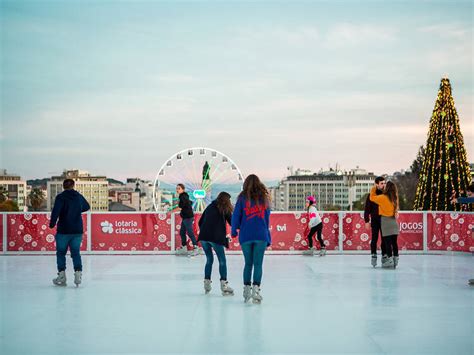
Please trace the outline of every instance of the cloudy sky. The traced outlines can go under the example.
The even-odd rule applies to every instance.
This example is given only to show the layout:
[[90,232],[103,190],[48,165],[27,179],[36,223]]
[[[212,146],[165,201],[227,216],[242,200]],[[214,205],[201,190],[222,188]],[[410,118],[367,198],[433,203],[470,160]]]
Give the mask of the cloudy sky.
[[288,165],[315,170],[338,164],[347,170],[359,166],[377,173],[389,173],[409,167],[420,145],[425,144],[428,124],[441,78],[447,74],[450,79],[470,162],[474,161],[473,68],[473,6],[471,1],[274,1],[248,2],[210,1],[120,1],[5,1],[1,0],[1,79],[0,166],[28,178],[49,176],[66,168],[78,168],[121,179],[131,176],[153,177],[170,155],[189,146],[206,146],[224,152],[234,160],[245,175],[254,171],[265,179],[281,179]]

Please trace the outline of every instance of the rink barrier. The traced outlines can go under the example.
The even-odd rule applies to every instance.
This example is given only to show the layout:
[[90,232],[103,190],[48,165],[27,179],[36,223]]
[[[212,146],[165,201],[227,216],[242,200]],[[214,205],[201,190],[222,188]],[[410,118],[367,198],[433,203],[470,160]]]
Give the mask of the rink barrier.
[[[81,247],[82,254],[174,254],[176,247],[181,244],[179,234],[181,219],[178,214],[146,212],[92,212],[83,214],[85,230]],[[401,253],[474,253],[473,229],[474,225],[474,212],[410,212],[400,212],[399,222],[400,226],[399,245]],[[2,254],[55,254],[54,230],[48,228],[50,212],[25,213],[21,212],[1,213],[0,228],[2,232],[0,249]],[[328,253],[368,254],[370,250],[371,232],[366,230],[362,212],[337,211],[339,212],[321,212],[323,223],[323,235]],[[307,222],[305,213],[276,211],[271,213],[270,226],[272,237],[272,245],[268,249],[268,254],[299,254],[307,248],[306,228]],[[228,254],[240,254],[240,246],[237,239],[232,239]],[[196,214],[194,227],[196,235],[200,214]],[[193,248],[188,238],[188,249]],[[315,245],[319,248],[319,243],[315,240]]]

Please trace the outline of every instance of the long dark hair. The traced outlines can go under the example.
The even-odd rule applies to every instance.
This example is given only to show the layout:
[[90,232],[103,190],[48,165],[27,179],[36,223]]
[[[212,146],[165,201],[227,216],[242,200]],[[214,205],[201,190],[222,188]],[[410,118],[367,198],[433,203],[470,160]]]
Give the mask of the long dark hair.
[[388,181],[385,188],[384,194],[387,195],[387,196],[394,207],[394,212],[397,213],[399,208],[399,199],[398,190],[396,186],[392,181]]
[[220,192],[216,200],[217,207],[220,213],[224,215],[228,215],[233,213],[233,207],[230,199],[231,197],[230,193],[224,192]]
[[250,174],[245,180],[243,185],[243,189],[239,196],[239,197],[243,197],[250,201],[257,203],[263,203],[267,208],[270,204],[270,196],[268,191],[266,187],[255,174]]

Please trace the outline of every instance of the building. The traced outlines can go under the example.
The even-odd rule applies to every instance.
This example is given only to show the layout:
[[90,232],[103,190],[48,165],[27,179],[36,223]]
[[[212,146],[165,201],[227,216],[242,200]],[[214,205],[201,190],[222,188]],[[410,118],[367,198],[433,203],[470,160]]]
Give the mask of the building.
[[110,189],[108,193],[109,199],[109,210],[112,211],[112,206],[116,209],[118,204],[129,207],[130,210],[139,211],[140,209],[140,193],[135,191],[133,189],[126,187],[116,188]]
[[16,202],[20,211],[27,211],[27,186],[26,181],[23,181],[19,175],[13,174],[8,174],[6,169],[0,169],[0,186],[3,187],[7,194],[7,198],[11,200]]
[[307,170],[298,170],[292,175],[288,176],[281,181],[278,186],[270,189],[272,200],[272,209],[276,210],[291,211],[303,211],[305,207],[305,200],[307,196],[312,195],[316,197],[318,209],[325,210],[341,209],[346,210],[352,210],[352,204],[369,192],[374,183],[375,175],[357,167],[347,172],[338,170],[321,171],[317,173],[309,174]]
[[143,211],[154,211],[153,196],[153,183],[149,181],[143,180],[139,178],[127,178],[125,186],[130,189],[140,194],[140,199],[139,208],[136,210]]
[[61,176],[54,176],[47,183],[48,210],[51,210],[57,195],[63,191],[63,180],[69,178],[75,180],[75,189],[83,195],[89,203],[92,211],[108,211],[108,182],[106,176],[91,176],[88,172],[79,170],[65,170]]

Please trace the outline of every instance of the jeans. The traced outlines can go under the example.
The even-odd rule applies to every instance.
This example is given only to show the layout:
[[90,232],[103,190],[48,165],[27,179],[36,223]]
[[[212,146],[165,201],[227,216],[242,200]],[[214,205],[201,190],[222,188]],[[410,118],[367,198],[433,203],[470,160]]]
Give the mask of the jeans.
[[219,262],[219,266],[220,280],[227,280],[227,273],[226,258],[224,248],[224,246],[213,242],[201,241],[201,244],[206,256],[206,263],[204,272],[205,274],[205,279],[211,280],[212,269],[214,258],[213,253],[213,249],[217,256]]
[[397,257],[399,256],[397,239],[398,235],[388,235],[390,236],[383,237],[382,240],[385,244],[385,247],[387,254],[388,257],[392,257],[392,255]]
[[243,274],[243,279],[244,285],[251,285],[252,270],[253,268],[253,284],[260,286],[262,278],[263,270],[263,264],[264,254],[267,247],[267,242],[260,240],[256,240],[243,243],[241,246],[244,255],[245,263]]
[[322,235],[322,231],[323,225],[321,221],[319,224],[311,228],[311,229],[308,235],[308,239],[309,247],[312,248],[313,246],[313,237],[316,232],[317,232],[317,238],[320,244],[321,249],[324,249],[325,247],[324,240],[323,242]]
[[57,233],[55,237],[56,242],[56,246],[57,266],[59,272],[66,270],[66,255],[69,247],[73,262],[74,270],[77,271],[82,271],[82,264],[80,250],[83,234],[63,234]]
[[[376,222],[375,221],[371,223],[372,238],[371,241],[371,253],[372,255],[377,254],[377,246],[378,238],[381,233],[381,223],[380,221]],[[381,245],[381,250],[382,256],[387,254],[386,249],[385,243],[383,238],[382,236]]]
[[193,245],[197,247],[197,242],[194,233],[193,227],[194,217],[190,218],[182,219],[180,233],[181,238],[182,246],[186,246],[186,233],[187,233],[191,240]]

